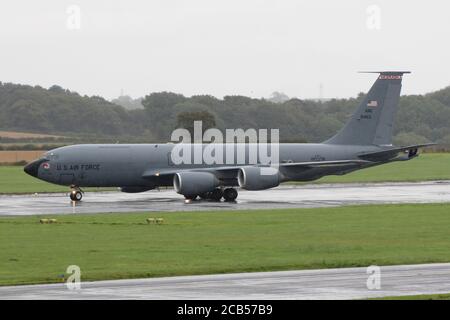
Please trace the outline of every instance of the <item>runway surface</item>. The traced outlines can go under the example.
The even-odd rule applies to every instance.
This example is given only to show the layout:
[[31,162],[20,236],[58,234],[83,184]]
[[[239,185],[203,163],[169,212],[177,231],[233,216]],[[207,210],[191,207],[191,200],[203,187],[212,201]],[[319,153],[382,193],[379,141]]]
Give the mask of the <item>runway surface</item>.
[[287,185],[264,191],[249,191],[241,190],[237,201],[233,203],[224,202],[196,201],[189,203],[185,203],[184,198],[172,190],[154,190],[143,193],[132,194],[119,192],[89,192],[84,195],[83,201],[76,203],[70,201],[67,194],[0,195],[0,216],[11,215],[65,214],[78,213],[152,211],[184,211],[217,210],[221,209],[230,210],[325,207],[355,204],[406,203],[445,202],[450,202],[450,181],[433,181],[431,182],[405,183],[350,184],[340,184],[292,186]]
[[148,211],[191,211],[224,209],[229,210],[320,207],[349,205],[356,204],[415,203],[450,202],[450,181],[433,181],[431,182],[407,183],[347,184],[323,184],[296,186],[287,185],[264,191],[240,191],[238,199],[235,203],[200,201],[185,203],[183,197],[172,190],[153,190],[148,192],[136,194],[129,194],[118,192],[87,192],[80,203],[71,202],[66,194],[5,195],[0,195],[0,216],[15,215],[62,214]]
[[449,293],[450,289],[450,263],[446,264],[436,264],[389,266],[381,267],[380,278],[380,289],[367,289],[367,283],[368,277],[367,268],[350,268],[296,271],[268,272],[176,277],[147,279],[123,280],[88,282],[81,282],[81,289],[72,291],[67,288],[65,284],[40,285],[8,287],[0,287],[0,299],[225,299],[360,299],[373,297]]

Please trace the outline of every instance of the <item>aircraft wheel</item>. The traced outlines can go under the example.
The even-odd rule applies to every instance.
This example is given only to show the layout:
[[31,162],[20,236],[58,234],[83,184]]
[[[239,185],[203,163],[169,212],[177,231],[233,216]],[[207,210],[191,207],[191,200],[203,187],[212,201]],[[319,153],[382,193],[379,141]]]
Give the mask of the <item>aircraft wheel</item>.
[[71,200],[76,202],[81,201],[82,197],[82,195],[81,191],[77,190],[72,190],[70,194],[70,198]]
[[238,194],[237,190],[234,188],[228,188],[224,190],[223,194],[224,200],[228,202],[235,201],[236,197],[237,199]]
[[199,197],[203,200],[209,199],[211,198],[210,194],[212,193],[208,192],[205,192],[207,193],[200,194]]
[[184,195],[185,199],[188,200],[192,201],[196,200],[197,196],[198,195]]
[[215,189],[210,193],[210,199],[214,201],[220,201],[223,196],[223,191],[219,188]]

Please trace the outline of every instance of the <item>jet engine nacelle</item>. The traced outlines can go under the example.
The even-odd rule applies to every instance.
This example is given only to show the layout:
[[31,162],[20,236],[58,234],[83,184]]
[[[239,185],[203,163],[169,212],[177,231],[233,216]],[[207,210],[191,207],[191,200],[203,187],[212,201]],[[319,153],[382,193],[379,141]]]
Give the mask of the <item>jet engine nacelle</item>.
[[262,190],[272,188],[278,186],[280,183],[280,173],[278,169],[270,167],[248,167],[246,168],[241,168],[238,173],[238,182],[240,187],[247,190]]
[[176,192],[183,195],[193,196],[202,194],[213,190],[219,186],[219,181],[214,174],[207,172],[181,172],[174,175],[173,185]]

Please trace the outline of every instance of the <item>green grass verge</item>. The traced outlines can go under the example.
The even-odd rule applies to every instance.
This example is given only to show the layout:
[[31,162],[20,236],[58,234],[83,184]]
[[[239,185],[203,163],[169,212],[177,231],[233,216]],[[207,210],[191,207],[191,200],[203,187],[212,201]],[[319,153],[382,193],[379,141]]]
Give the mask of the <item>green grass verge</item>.
[[439,294],[421,295],[401,296],[383,297],[379,298],[367,299],[370,300],[450,300],[450,293],[448,294]]
[[[65,186],[54,185],[32,177],[25,173],[22,166],[0,166],[0,194],[10,194],[33,193],[40,192],[38,193],[55,192],[68,192],[69,188]],[[93,191],[116,190],[115,188],[86,188],[85,191]]]
[[[340,183],[363,182],[407,181],[442,180],[450,180],[450,153],[440,153],[438,154],[423,154],[419,157],[410,161],[393,163],[366,169],[342,176],[331,176],[325,177],[317,181],[317,183]],[[47,192],[62,192],[69,191],[67,187],[50,184],[31,177],[24,173],[22,166],[0,166],[0,193],[24,193]],[[89,191],[104,190],[113,190],[111,189],[85,189]]]
[[[443,262],[450,262],[450,204],[418,204],[411,205],[354,206],[332,208],[232,211],[74,215],[54,216],[59,222],[55,224],[40,224],[37,216],[0,218],[0,285],[56,282],[70,264],[80,265],[83,280],[92,280],[239,272],[342,267]],[[146,217],[164,217],[164,225],[146,225]]]

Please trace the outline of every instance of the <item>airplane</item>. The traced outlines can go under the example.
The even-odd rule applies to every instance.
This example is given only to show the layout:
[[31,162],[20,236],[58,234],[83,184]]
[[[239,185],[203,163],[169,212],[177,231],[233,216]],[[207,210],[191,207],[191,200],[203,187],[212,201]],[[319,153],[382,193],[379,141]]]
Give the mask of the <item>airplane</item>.
[[[417,157],[419,148],[435,145],[431,143],[397,147],[392,145],[393,124],[398,105],[403,75],[410,71],[383,71],[374,73],[378,74],[375,82],[345,126],[332,137],[321,143],[279,143],[279,161],[268,165],[274,168],[271,174],[261,173],[268,166],[259,162],[250,162],[247,155],[244,162],[238,162],[236,157],[226,164],[174,164],[171,158],[171,154],[177,144],[85,144],[60,147],[49,151],[41,158],[30,163],[23,168],[26,173],[41,180],[56,184],[70,187],[70,199],[75,202],[80,201],[83,195],[82,187],[118,187],[123,193],[143,192],[164,186],[171,186],[189,201],[194,200],[198,197],[212,201],[235,201],[238,195],[237,187],[248,190],[266,190],[288,181],[312,181],[327,175],[342,175],[358,170],[397,161],[406,161]],[[247,153],[254,145],[244,144],[244,148]],[[228,148],[226,143],[219,146],[227,153]],[[234,151],[243,146],[235,145]],[[258,143],[255,148],[261,148]]]

